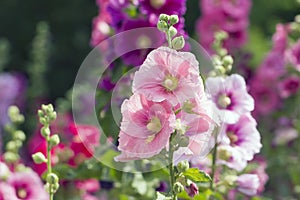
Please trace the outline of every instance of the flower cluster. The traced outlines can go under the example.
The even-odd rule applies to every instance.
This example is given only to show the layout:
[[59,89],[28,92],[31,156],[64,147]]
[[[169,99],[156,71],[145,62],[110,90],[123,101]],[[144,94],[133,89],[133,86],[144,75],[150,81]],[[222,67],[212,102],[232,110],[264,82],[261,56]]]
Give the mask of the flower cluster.
[[98,0],[97,3],[99,7],[99,15],[93,20],[93,28],[91,40],[91,45],[95,46],[109,36],[127,31],[133,29],[138,30],[133,34],[120,36],[116,42],[115,52],[112,53],[122,57],[124,64],[131,66],[137,66],[141,65],[150,51],[154,48],[162,45],[163,43],[161,33],[155,29],[151,31],[144,29],[138,29],[141,28],[155,27],[160,14],[163,13],[170,15],[179,15],[180,21],[176,26],[178,30],[179,34],[183,34],[184,20],[183,15],[185,14],[186,8],[185,4],[186,0],[137,0],[133,1],[127,0],[122,1],[120,0]]
[[167,47],[160,47],[150,53],[140,68],[135,74],[132,87],[133,95],[130,99],[124,101],[121,108],[123,116],[119,138],[119,150],[123,153],[115,159],[119,161],[124,161],[137,159],[150,158],[159,153],[168,146],[170,137],[176,129],[182,136],[186,136],[188,140],[187,150],[182,152],[195,156],[200,156],[205,147],[205,143],[209,139],[211,132],[211,127],[214,123],[210,116],[210,112],[206,106],[209,105],[204,89],[203,83],[199,73],[199,68],[198,63],[193,54],[186,52],[178,52]]
[[249,23],[248,16],[250,11],[251,5],[251,0],[238,0],[234,1],[228,0],[222,0],[218,1],[210,0],[201,0],[200,8],[202,15],[198,21],[197,30],[199,37],[200,44],[203,45],[206,50],[212,52],[211,46],[214,40],[214,33],[222,30],[228,33],[229,37],[224,43],[224,47],[231,52],[237,48],[240,48],[246,42],[247,38],[247,28]]

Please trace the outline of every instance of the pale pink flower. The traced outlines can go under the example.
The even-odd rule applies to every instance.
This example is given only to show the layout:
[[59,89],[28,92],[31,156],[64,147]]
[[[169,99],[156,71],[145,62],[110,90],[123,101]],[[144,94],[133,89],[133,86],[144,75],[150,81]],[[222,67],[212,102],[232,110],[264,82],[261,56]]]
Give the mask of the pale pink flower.
[[298,132],[295,128],[289,127],[285,127],[283,128],[279,128],[276,130],[275,131],[275,137],[273,139],[273,144],[276,145],[285,145],[299,137],[299,133]]
[[219,109],[220,115],[224,117],[223,121],[230,124],[234,123],[238,121],[239,117],[245,113],[250,112],[254,109],[254,101],[252,97],[248,94],[245,81],[243,77],[237,74],[232,75],[225,78],[221,77],[212,77],[207,79],[206,82],[207,89],[207,93],[210,94],[212,100],[215,104],[218,109]]
[[140,159],[145,158],[149,158],[157,154],[164,148],[167,146],[170,135],[174,132],[175,114],[173,113],[172,106],[166,101],[158,102],[154,102],[147,99],[142,95],[134,94],[129,100],[125,100],[122,105],[121,110],[123,118],[121,124],[121,130],[119,136],[119,144],[118,148],[121,152],[121,155],[114,158],[118,161],[124,161]]
[[225,165],[230,168],[234,169],[238,171],[242,171],[247,165],[247,160],[244,159],[243,154],[242,152],[235,148],[229,145],[223,144],[222,144],[218,146],[217,159],[217,164],[220,165]]
[[253,196],[257,194],[257,191],[259,187],[259,179],[257,175],[253,174],[242,174],[244,175],[240,175],[237,180],[237,190],[240,192],[249,196]]
[[146,98],[155,102],[161,102],[167,99],[174,107],[179,103],[194,97],[195,93],[203,93],[204,88],[203,83],[199,75],[198,62],[193,54],[186,52],[178,52],[166,47],[160,47],[149,54],[139,70],[135,74],[133,82],[133,93],[143,94]]
[[50,199],[48,194],[45,190],[42,182],[40,178],[35,172],[31,171],[25,171],[23,172],[17,172],[13,174],[8,178],[7,183],[13,187],[14,191],[12,194],[12,196],[16,195],[18,200],[31,200],[35,199],[42,200],[46,200]]

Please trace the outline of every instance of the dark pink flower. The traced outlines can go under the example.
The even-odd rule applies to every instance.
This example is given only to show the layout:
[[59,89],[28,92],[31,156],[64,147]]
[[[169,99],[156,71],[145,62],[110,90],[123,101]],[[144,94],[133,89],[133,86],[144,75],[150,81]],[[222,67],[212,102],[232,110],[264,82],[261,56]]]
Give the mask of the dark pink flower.
[[4,182],[0,182],[0,200],[19,200],[19,199],[16,193],[15,188],[8,184]]
[[287,62],[288,62],[293,65],[293,67],[299,71],[300,71],[300,40],[298,40],[292,47],[287,50],[285,55]]
[[276,29],[276,31],[272,38],[273,44],[273,51],[274,51],[282,53],[286,50],[288,43],[288,34],[287,27],[285,25],[281,24],[277,24]]
[[297,76],[290,76],[281,81],[280,82],[278,86],[279,93],[281,97],[286,98],[287,98],[292,95],[296,94],[299,90],[300,84],[300,78]]

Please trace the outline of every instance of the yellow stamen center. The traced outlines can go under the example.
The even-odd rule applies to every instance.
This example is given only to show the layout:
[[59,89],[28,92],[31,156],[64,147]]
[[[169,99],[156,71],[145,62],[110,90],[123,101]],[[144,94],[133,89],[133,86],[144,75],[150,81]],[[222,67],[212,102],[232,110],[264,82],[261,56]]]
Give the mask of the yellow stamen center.
[[231,103],[231,99],[227,96],[224,94],[222,95],[220,95],[218,99],[218,105],[222,108],[227,108]]
[[169,75],[170,76],[166,76],[164,81],[163,84],[163,85],[167,91],[173,91],[177,88],[178,84],[178,82],[177,78]]

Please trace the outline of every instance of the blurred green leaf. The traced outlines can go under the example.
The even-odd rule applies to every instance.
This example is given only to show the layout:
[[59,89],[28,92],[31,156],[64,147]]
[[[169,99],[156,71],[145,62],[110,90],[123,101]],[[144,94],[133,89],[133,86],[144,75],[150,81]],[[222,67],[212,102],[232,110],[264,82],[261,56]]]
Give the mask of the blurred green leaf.
[[183,172],[184,176],[194,182],[208,182],[212,181],[211,177],[206,173],[205,172],[200,170],[197,168],[191,168],[187,170],[188,171]]

